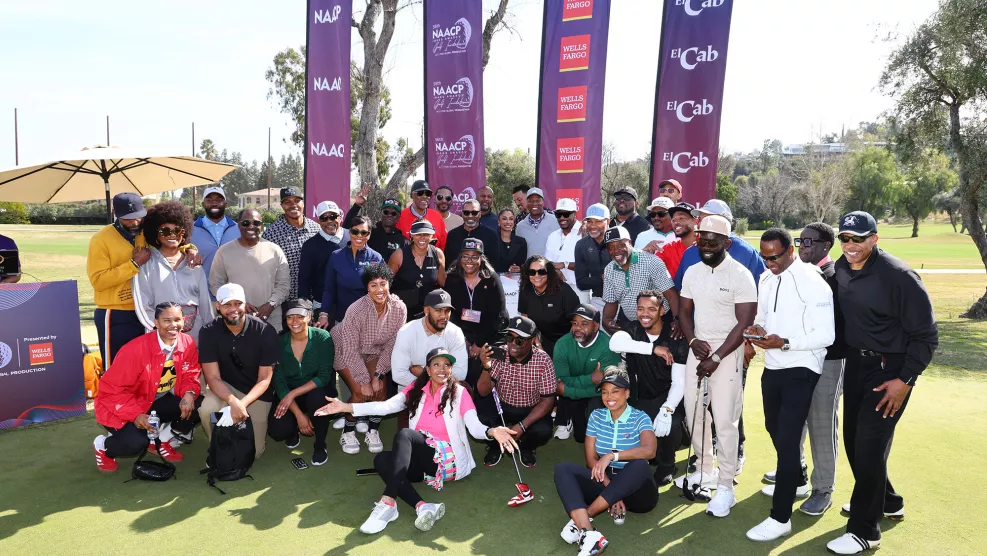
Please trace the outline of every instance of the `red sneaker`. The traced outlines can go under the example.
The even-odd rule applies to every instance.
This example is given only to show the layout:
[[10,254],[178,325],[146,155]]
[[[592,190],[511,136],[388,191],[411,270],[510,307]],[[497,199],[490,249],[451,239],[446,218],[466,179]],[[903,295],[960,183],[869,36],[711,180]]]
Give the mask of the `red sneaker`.
[[113,459],[108,457],[104,449],[98,449],[94,447],[94,452],[98,470],[104,472],[114,472],[118,470],[118,463]]
[[[179,452],[168,442],[161,442],[160,454],[166,461],[173,462],[181,462],[185,457]],[[153,442],[149,444],[148,451],[155,454],[157,451],[154,443]]]

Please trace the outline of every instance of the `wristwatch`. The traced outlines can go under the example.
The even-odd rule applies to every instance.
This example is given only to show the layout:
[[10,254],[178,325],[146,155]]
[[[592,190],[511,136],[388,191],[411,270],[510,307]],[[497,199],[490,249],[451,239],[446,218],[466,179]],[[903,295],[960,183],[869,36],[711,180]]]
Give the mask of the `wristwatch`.
[[780,349],[784,352],[787,352],[792,348],[788,339],[783,339],[783,345]]
[[721,362],[721,358],[718,354],[714,352],[710,357],[710,358],[713,362],[718,364]]
[[619,454],[618,450],[612,450],[613,460],[611,461],[615,462],[619,462]]

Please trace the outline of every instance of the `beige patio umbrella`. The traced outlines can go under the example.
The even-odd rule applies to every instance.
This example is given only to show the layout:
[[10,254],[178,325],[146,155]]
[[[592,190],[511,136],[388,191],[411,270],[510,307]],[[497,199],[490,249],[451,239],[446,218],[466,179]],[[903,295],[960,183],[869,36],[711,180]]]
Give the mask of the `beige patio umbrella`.
[[238,166],[189,156],[154,156],[124,148],[98,146],[68,154],[65,158],[37,165],[18,167],[0,172],[0,201],[31,203],[51,203],[105,199],[107,204],[107,220],[112,222],[110,197],[122,192],[133,192],[143,196],[155,193],[215,183]]

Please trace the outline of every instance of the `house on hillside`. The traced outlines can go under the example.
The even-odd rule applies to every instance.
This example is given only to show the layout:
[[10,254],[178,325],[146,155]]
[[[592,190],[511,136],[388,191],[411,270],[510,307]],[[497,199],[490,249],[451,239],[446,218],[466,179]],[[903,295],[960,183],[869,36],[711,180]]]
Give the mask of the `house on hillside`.
[[242,193],[238,195],[238,207],[241,209],[248,208],[267,209],[269,205],[271,209],[280,209],[280,188],[265,188],[259,190]]

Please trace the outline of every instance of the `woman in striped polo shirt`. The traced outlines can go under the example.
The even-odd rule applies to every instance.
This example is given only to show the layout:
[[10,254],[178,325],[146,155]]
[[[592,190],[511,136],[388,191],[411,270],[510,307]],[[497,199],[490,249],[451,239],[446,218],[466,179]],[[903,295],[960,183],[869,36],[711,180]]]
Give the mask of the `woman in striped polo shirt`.
[[595,529],[589,519],[608,510],[618,526],[623,523],[626,511],[645,513],[654,509],[658,501],[658,489],[647,463],[656,455],[657,443],[651,420],[646,413],[627,404],[630,392],[627,371],[610,365],[605,371],[601,384],[601,392],[604,408],[594,410],[588,420],[585,442],[586,467],[570,462],[556,464],[554,473],[556,486],[566,512],[571,518],[562,531],[561,536],[567,543],[580,545],[579,556],[593,556],[606,550],[609,541]]

